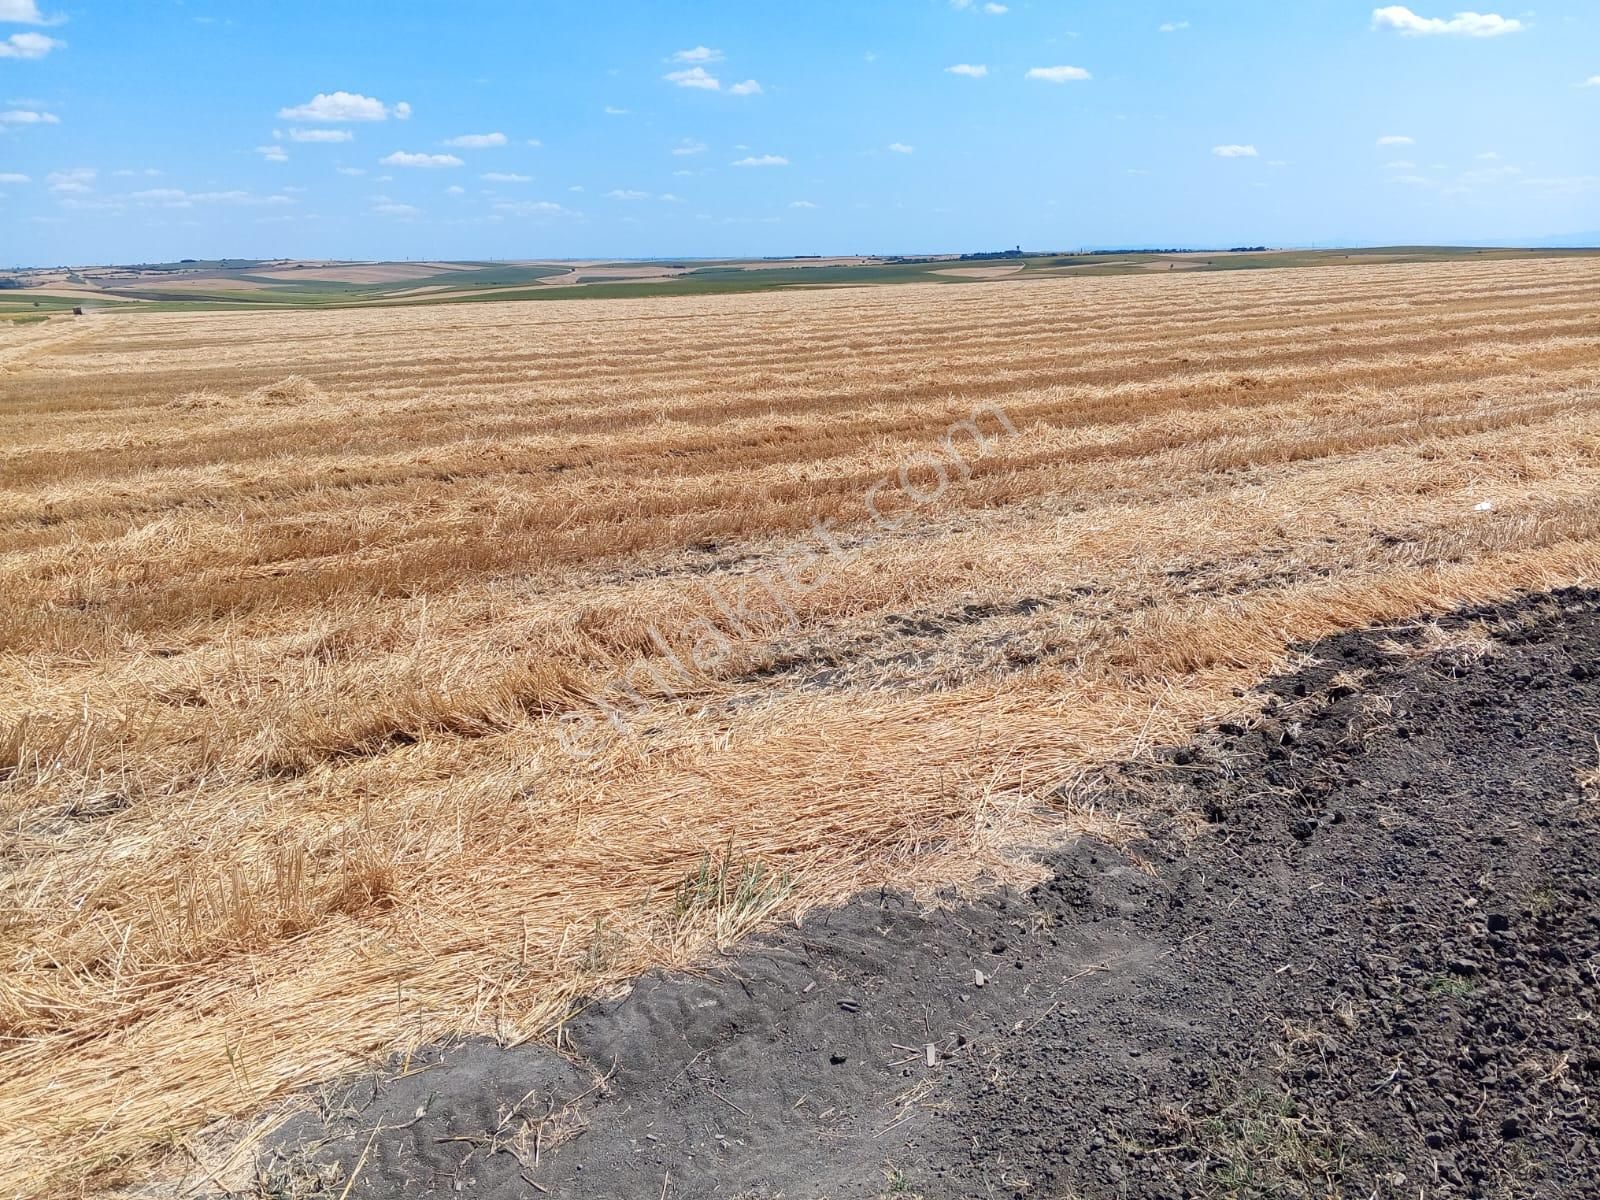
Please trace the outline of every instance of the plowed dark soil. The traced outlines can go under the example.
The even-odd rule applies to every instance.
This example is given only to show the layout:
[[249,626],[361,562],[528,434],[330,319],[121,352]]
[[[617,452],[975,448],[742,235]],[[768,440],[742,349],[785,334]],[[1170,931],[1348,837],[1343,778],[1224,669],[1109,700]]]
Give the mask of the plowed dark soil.
[[1600,1197],[1600,819],[1584,776],[1596,768],[1600,712],[1600,593],[1563,592],[1405,628],[1347,635],[1312,646],[1304,669],[1268,683],[1261,717],[1201,731],[1191,743],[1110,775],[1103,802],[1146,818],[1148,836],[1123,850],[1083,840],[1046,858],[1051,877],[1034,889],[931,912],[893,894],[872,895],[760,941],[699,977],[646,977],[623,1000],[593,1005],[568,1026],[565,1054],[473,1044],[436,1048],[401,1073],[379,1074],[330,1090],[262,1156],[257,1194],[369,1197],[1130,1197],[1541,1197]]

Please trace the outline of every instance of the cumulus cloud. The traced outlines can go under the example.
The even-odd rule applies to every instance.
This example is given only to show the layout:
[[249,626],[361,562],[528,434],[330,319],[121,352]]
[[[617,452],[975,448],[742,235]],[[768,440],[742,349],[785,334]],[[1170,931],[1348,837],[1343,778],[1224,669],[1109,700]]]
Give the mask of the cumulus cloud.
[[528,175],[506,172],[486,172],[479,177],[487,182],[512,183],[524,183],[531,182],[533,177]]
[[722,61],[724,56],[722,51],[701,45],[689,49],[676,51],[672,56],[672,61],[689,64],[702,64]]
[[1063,84],[1068,82],[1089,80],[1091,76],[1087,70],[1077,66],[1059,65],[1046,67],[1033,67],[1026,72],[1025,78],[1056,84]]
[[353,134],[350,130],[332,129],[289,129],[288,139],[297,143],[343,143],[353,140]]
[[1244,144],[1225,144],[1215,146],[1212,152],[1215,156],[1226,158],[1253,158],[1258,156],[1258,150],[1254,145]]
[[1523,31],[1526,27],[1520,20],[1504,17],[1497,14],[1482,14],[1470,11],[1460,12],[1448,19],[1436,17],[1428,18],[1420,16],[1405,6],[1394,5],[1375,9],[1372,18],[1373,28],[1393,30],[1407,36],[1432,36],[1447,35],[1477,37],[1494,37]]
[[899,154],[908,155],[913,154],[915,150],[915,146],[900,142],[894,142],[889,144],[887,148],[890,152]]
[[632,189],[613,189],[605,194],[610,198],[628,201],[635,201],[650,198],[650,192]]
[[748,79],[729,87],[730,94],[738,96],[756,95],[761,94],[763,90],[761,84],[754,79]]
[[983,64],[958,63],[945,69],[947,73],[972,78],[985,78],[989,72],[987,66]]
[[505,146],[508,142],[506,135],[500,131],[480,134],[464,134],[446,140],[444,144],[454,147],[474,149]]
[[663,78],[679,87],[707,90],[720,90],[721,85],[720,80],[710,74],[702,66],[695,66],[667,73]]
[[567,215],[578,215],[556,203],[548,201],[506,201],[496,203],[493,207],[498,212],[513,216],[534,218]]
[[10,172],[0,173],[0,184],[25,184],[31,182],[30,177],[25,174]]
[[414,218],[421,215],[421,210],[415,206],[409,204],[392,201],[383,201],[373,205],[371,210],[374,214],[402,218]]
[[355,177],[364,176],[366,172],[364,168],[340,165],[335,170],[342,175]]
[[344,91],[336,91],[331,93],[319,93],[305,104],[279,109],[279,119],[317,123],[331,123],[381,121],[393,117],[400,120],[409,119],[412,107],[404,101],[391,106],[376,98]]
[[606,115],[617,116],[629,115],[631,110],[625,108],[608,105],[604,107],[603,111]]
[[1410,146],[1415,144],[1415,138],[1405,135],[1385,135],[1378,138],[1376,144],[1381,147],[1404,146]]
[[1600,88],[1600,75],[1596,75],[1590,77],[1578,86],[1586,88]]
[[750,156],[734,161],[731,165],[738,167],[780,167],[789,165],[789,160],[783,156],[771,154],[756,156]]
[[98,173],[96,168],[80,167],[50,173],[47,177],[47,183],[52,191],[61,192],[88,192]]
[[217,191],[193,193],[175,187],[139,190],[131,194],[131,199],[141,204],[177,208],[187,208],[196,205],[226,205],[282,207],[296,203],[293,197],[279,193],[259,195],[243,190]]
[[50,112],[27,109],[13,109],[0,112],[0,124],[13,125],[60,124],[59,117]]
[[670,152],[677,156],[691,156],[703,153],[709,148],[706,143],[690,138],[684,138]]
[[1186,20],[1177,22],[1165,22],[1158,27],[1158,32],[1168,34],[1190,29],[1190,22]]
[[1535,188],[1554,196],[1571,196],[1600,191],[1600,176],[1566,176],[1564,177],[1531,177],[1520,181],[1521,186]]
[[790,203],[789,207],[793,209],[815,209],[818,207],[815,203],[805,200],[797,200]]
[[459,185],[451,185],[444,190],[447,195],[459,197],[466,194],[466,189]]
[[262,156],[265,161],[275,163],[282,163],[290,160],[287,152],[281,145],[273,144],[268,144],[256,147],[256,152]]
[[0,58],[33,59],[41,58],[53,50],[67,46],[64,41],[33,32],[24,32],[11,35],[0,42]]
[[37,7],[37,0],[0,0],[0,22],[9,23],[44,25],[58,23],[62,18],[45,18]]
[[428,169],[458,167],[464,165],[463,160],[456,156],[448,154],[436,154],[395,151],[380,160],[381,164],[391,166]]

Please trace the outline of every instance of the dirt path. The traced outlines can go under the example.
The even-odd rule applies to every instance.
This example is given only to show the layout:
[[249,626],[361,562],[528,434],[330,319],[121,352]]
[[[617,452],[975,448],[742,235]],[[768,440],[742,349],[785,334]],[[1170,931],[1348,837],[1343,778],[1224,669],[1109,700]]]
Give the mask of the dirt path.
[[1123,851],[1085,841],[1051,855],[1042,885],[931,914],[893,894],[873,895],[765,941],[701,978],[646,978],[621,1002],[596,1005],[569,1025],[563,1044],[572,1057],[470,1044],[418,1056],[405,1073],[350,1082],[284,1129],[259,1166],[272,1195],[339,1195],[362,1196],[1135,1197],[1592,1197],[1600,1171],[1600,1042],[1595,1029],[1600,933],[1600,824],[1583,776],[1596,768],[1600,709],[1600,593],[1568,592],[1398,630],[1347,635],[1316,645],[1304,670],[1268,684],[1260,719],[1221,726],[1106,781],[1104,803],[1150,814],[1151,836]]

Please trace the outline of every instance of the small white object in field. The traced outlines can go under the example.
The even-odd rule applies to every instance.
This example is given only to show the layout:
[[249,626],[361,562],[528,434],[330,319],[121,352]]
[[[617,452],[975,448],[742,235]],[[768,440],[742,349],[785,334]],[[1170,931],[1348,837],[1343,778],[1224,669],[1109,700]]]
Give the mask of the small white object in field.
[[1494,502],[1486,500],[1478,504],[1474,507],[1474,511],[1479,512],[1488,512],[1494,510]]

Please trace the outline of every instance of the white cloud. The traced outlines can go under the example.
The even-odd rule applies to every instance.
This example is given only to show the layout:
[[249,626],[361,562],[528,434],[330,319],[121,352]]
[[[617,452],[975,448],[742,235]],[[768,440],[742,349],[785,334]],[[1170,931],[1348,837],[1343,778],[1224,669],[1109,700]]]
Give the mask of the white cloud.
[[1501,157],[1500,153],[1493,151],[1487,151],[1474,156],[1480,161],[1498,161]]
[[301,105],[279,109],[279,119],[317,123],[381,121],[391,116],[402,121],[411,116],[411,106],[403,101],[390,107],[380,100],[363,95],[344,91],[337,91],[332,93],[319,93],[310,101]]
[[436,154],[396,151],[379,160],[384,165],[413,168],[441,168],[458,167],[464,165],[463,160],[456,156],[447,154]]
[[190,194],[190,199],[197,203],[210,203],[279,206],[295,204],[294,198],[279,194],[260,196],[240,190],[197,193]]
[[577,215],[557,203],[546,201],[507,201],[497,203],[493,206],[495,210],[512,216],[531,217],[538,217],[562,215]]
[[1415,138],[1404,135],[1385,135],[1378,138],[1376,144],[1381,147],[1404,146],[1410,146],[1415,144]]
[[541,140],[537,138],[531,138],[526,140],[525,144],[532,148],[541,148],[543,144]]
[[1375,9],[1372,15],[1373,28],[1390,29],[1407,36],[1426,36],[1449,35],[1476,37],[1492,37],[1523,31],[1526,27],[1520,20],[1508,18],[1495,14],[1482,14],[1470,11],[1460,12],[1448,19],[1421,17],[1406,6],[1394,5]]
[[30,177],[20,173],[6,172],[0,174],[0,184],[25,184],[31,182]]
[[60,123],[59,117],[52,113],[28,109],[14,109],[0,112],[0,124],[13,125],[56,124]]
[[614,189],[606,194],[609,198],[628,201],[634,201],[648,199],[651,194],[646,191],[627,189]]
[[299,143],[342,143],[352,141],[354,136],[351,131],[339,129],[296,129],[289,130],[288,135],[289,140]]
[[1252,158],[1258,156],[1258,150],[1254,145],[1244,144],[1225,144],[1214,147],[1212,153],[1218,157],[1229,158]]
[[1561,196],[1579,195],[1600,190],[1600,176],[1570,176],[1566,177],[1532,177],[1519,181],[1522,186],[1533,187],[1552,195]]
[[763,90],[761,84],[753,79],[748,79],[733,85],[729,88],[730,94],[738,96],[757,95],[762,94]]
[[1056,84],[1062,84],[1072,81],[1085,81],[1091,78],[1090,72],[1080,67],[1062,65],[1056,66],[1030,68],[1024,78]]
[[1158,27],[1158,32],[1168,34],[1186,30],[1191,27],[1189,21],[1185,20],[1177,22],[1168,22],[1164,23]]
[[1577,86],[1585,88],[1600,88],[1600,75],[1593,75]]
[[973,78],[985,78],[989,72],[987,66],[983,64],[958,63],[945,69],[947,73]]
[[669,203],[684,203],[682,198],[672,193],[663,193],[658,197],[661,201]]
[[676,146],[672,148],[671,153],[677,156],[691,156],[703,153],[709,148],[706,143],[690,138],[685,138]]
[[1414,161],[1406,160],[1397,160],[1386,163],[1386,169],[1396,170],[1413,171],[1417,169],[1417,165]]
[[905,143],[895,142],[889,144],[887,148],[890,152],[906,155],[915,153],[915,147]]
[[983,5],[983,11],[990,15],[1003,15],[1009,11],[1008,6],[1002,3],[990,2]]
[[170,208],[189,208],[197,204],[209,204],[282,207],[297,203],[291,196],[281,194],[259,195],[241,190],[191,193],[175,188],[158,188],[135,191],[129,198],[141,204]]
[[492,132],[483,134],[464,134],[446,140],[444,144],[449,146],[463,148],[487,148],[505,146],[508,141],[506,135],[500,132]]
[[364,168],[348,166],[339,166],[335,168],[339,174],[354,177],[364,176],[366,172]]
[[290,160],[287,152],[282,146],[275,144],[269,144],[256,147],[256,152],[262,156],[265,161],[275,163],[281,163]]
[[421,210],[413,205],[391,201],[385,201],[373,205],[371,211],[375,214],[403,218],[413,218],[421,215]]
[[606,115],[616,116],[629,115],[630,111],[629,109],[607,105],[603,110]]
[[720,90],[721,84],[717,78],[711,75],[702,66],[696,66],[671,72],[662,77],[667,81],[680,87],[707,90]]
[[1519,176],[1523,173],[1521,168],[1514,166],[1494,166],[1463,172],[1460,178],[1461,183],[1471,184],[1500,182]]
[[818,207],[815,203],[804,200],[797,200],[790,203],[789,207],[793,209],[815,209]]
[[35,59],[42,58],[52,50],[66,47],[64,41],[33,32],[14,33],[0,43],[0,58]]
[[459,185],[452,185],[444,190],[447,195],[459,197],[466,194],[466,189]]
[[738,167],[777,167],[789,165],[789,160],[783,156],[771,154],[757,156],[748,156],[742,159],[734,161],[731,165]]
[[579,216],[579,214],[551,200],[503,200],[494,206],[495,213],[505,213],[510,216]]
[[62,18],[45,18],[37,7],[37,0],[0,0],[0,22],[41,25],[58,23]]
[[689,49],[676,51],[672,56],[672,61],[689,64],[698,63],[702,64],[722,61],[724,56],[722,51],[701,45]]
[[528,175],[506,172],[486,172],[479,177],[485,181],[503,183],[524,183],[531,182],[533,177]]

